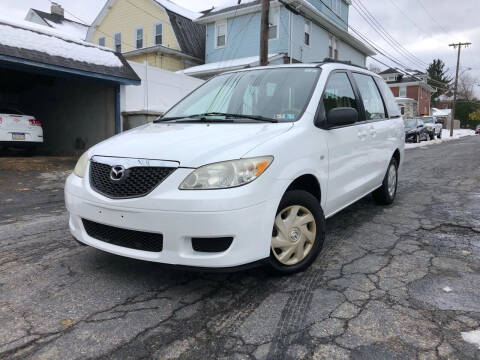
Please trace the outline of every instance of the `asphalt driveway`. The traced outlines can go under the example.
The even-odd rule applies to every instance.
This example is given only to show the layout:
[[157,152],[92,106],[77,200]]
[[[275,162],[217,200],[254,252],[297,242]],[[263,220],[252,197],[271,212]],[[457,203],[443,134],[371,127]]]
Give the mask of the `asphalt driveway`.
[[0,359],[261,359],[480,359],[480,346],[466,342],[461,335],[480,328],[480,136],[407,151],[396,204],[388,207],[378,207],[369,196],[327,221],[327,243],[322,254],[307,272],[290,277],[273,277],[262,268],[234,274],[206,274],[167,270],[155,264],[119,257],[77,245],[68,233],[66,212],[63,203],[63,180],[75,164],[71,159],[32,158],[39,162],[32,165],[32,159],[0,159]]

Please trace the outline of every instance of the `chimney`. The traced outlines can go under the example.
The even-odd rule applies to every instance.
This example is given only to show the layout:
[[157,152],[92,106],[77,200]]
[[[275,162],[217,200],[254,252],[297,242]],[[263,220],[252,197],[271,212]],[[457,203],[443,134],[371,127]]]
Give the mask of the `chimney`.
[[64,11],[63,7],[60,4],[53,2],[51,4],[51,14],[58,15],[62,17],[64,17]]

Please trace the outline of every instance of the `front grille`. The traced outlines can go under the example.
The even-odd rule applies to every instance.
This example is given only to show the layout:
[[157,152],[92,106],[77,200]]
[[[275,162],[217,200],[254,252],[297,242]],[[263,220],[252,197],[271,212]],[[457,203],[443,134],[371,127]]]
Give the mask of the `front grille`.
[[153,252],[161,252],[163,248],[163,236],[162,234],[137,231],[119,228],[101,224],[88,220],[82,219],[83,224],[86,231],[89,236],[95,239],[111,244],[131,249]]
[[90,184],[94,190],[108,197],[120,199],[125,198],[141,197],[146,195],[152,191],[175,170],[175,168],[165,167],[133,167],[125,170],[125,176],[119,181],[113,181],[110,176],[112,166],[105,164],[92,161],[90,167]]

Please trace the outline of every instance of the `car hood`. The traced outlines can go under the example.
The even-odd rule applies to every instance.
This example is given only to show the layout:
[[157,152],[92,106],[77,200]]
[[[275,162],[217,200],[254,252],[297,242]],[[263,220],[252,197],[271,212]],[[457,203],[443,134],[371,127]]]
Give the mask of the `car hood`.
[[214,123],[206,124],[176,123],[160,124],[148,124],[120,134],[100,143],[89,150],[89,156],[103,156],[178,161],[182,167],[197,167],[210,163],[241,158],[245,154],[261,144],[287,131],[292,128],[293,123],[247,123],[243,124],[235,123],[228,123],[222,124]]

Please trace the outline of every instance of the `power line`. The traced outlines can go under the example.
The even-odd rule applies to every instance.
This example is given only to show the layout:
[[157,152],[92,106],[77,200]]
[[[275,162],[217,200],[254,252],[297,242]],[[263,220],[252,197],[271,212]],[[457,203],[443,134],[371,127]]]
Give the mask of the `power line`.
[[379,35],[395,50],[402,56],[403,56],[413,64],[416,66],[420,66],[421,68],[427,65],[425,62],[414,55],[410,52],[389,33],[378,20],[374,17],[360,0],[356,0],[353,4],[354,8],[359,14]]
[[422,2],[422,0],[418,0],[418,2],[424,11],[437,25],[443,32],[451,37],[452,36],[449,31],[448,31],[438,22],[437,21],[428,11]]
[[394,38],[376,18],[366,7],[360,0],[356,0],[357,2],[353,4],[355,8],[359,13],[376,32],[380,34],[385,41],[394,49],[416,66],[420,65],[420,67],[426,66],[425,62],[414,55],[410,52],[398,41]]

